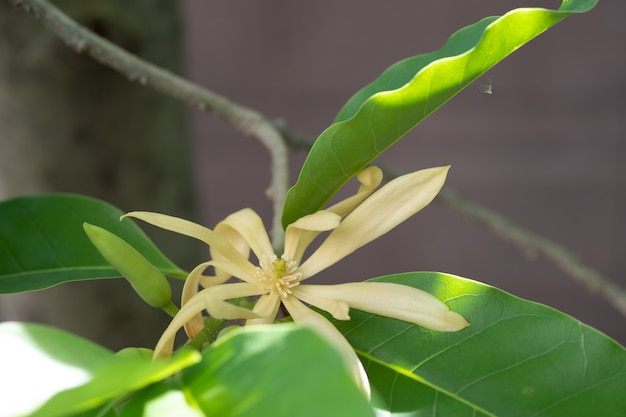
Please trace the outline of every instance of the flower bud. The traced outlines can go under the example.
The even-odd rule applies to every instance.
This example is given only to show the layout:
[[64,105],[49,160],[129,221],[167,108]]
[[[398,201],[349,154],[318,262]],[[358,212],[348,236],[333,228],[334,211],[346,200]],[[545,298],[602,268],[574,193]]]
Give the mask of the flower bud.
[[88,237],[103,257],[126,278],[137,293],[146,303],[154,307],[165,307],[171,304],[171,288],[165,276],[141,254],[128,243],[116,235],[100,227],[85,223],[83,227]]

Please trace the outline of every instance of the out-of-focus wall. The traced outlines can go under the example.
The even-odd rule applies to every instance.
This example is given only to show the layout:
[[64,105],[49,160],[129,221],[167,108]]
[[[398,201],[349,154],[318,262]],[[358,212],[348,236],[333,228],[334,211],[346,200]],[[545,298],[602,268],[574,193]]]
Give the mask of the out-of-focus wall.
[[[482,94],[476,84],[468,88],[414,130],[383,157],[384,161],[406,171],[451,163],[448,184],[481,204],[504,213],[518,223],[568,247],[601,272],[626,286],[626,176],[623,171],[626,156],[626,4],[621,0],[602,0],[592,12],[569,18],[531,42],[488,73],[493,85],[493,95]],[[406,0],[342,2],[323,0],[313,2],[240,0],[235,2],[188,0],[184,3],[188,41],[187,59],[188,75],[195,81],[274,118],[285,118],[292,127],[317,134],[330,124],[336,112],[351,95],[397,59],[438,49],[453,32],[486,16],[499,15],[514,7],[534,6],[558,7],[559,1],[508,1],[492,0],[420,2]],[[626,343],[626,319],[603,301],[586,292],[552,264],[513,247],[441,205],[432,205],[402,226],[323,273],[320,282],[359,280],[384,274],[415,270],[443,271],[487,282],[520,296],[554,306]],[[199,112],[195,114],[196,156],[207,225],[212,225],[234,210],[250,205],[269,220],[271,207],[263,192],[269,181],[268,156],[262,147],[213,117]],[[304,155],[293,153],[294,176]]]

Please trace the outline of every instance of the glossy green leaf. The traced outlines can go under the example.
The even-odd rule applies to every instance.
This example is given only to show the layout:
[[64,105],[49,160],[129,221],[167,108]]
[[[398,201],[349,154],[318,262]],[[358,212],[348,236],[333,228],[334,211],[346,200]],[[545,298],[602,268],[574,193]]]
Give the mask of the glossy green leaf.
[[119,417],[118,411],[114,408],[118,401],[117,399],[111,401],[108,403],[90,410],[76,413],[66,416],[69,417]]
[[153,361],[149,358],[119,356],[98,345],[74,335],[54,328],[41,325],[8,322],[0,324],[0,391],[2,398],[0,417],[50,417],[80,415],[90,415],[89,410],[97,408],[105,415],[106,410],[102,408],[106,403],[122,397],[127,393],[168,377],[200,360],[200,354],[195,351],[183,350],[170,360]]
[[253,326],[234,331],[221,338],[205,352],[202,363],[186,370],[181,377],[187,395],[208,416],[233,417],[294,417],[312,417],[325,416],[362,417],[373,416],[374,412],[365,396],[357,387],[338,352],[311,329],[291,324],[265,326]]
[[195,405],[189,403],[184,390],[178,380],[167,380],[148,387],[136,394],[126,403],[122,407],[120,413],[120,417],[168,417],[172,416],[181,417],[205,417],[205,414]]
[[391,66],[381,76],[350,99],[339,113],[334,123],[321,134],[312,148],[304,164],[297,182],[287,195],[283,215],[283,223],[285,227],[299,218],[320,209],[342,185],[430,114],[508,55],[555,24],[574,13],[586,12],[596,4],[597,0],[565,0],[558,10],[534,8],[516,9],[500,17],[486,18],[455,33],[439,51],[406,59]]
[[419,272],[382,277],[377,280],[399,283],[422,289],[436,295],[470,322],[470,327],[454,333],[435,332],[404,322],[352,310],[350,322],[334,322],[358,352],[370,377],[376,406],[394,416],[415,416],[452,415],[456,417],[471,416],[564,416],[626,416],[626,349],[607,336],[573,318],[546,306],[524,300],[487,285],[446,274]]
[[119,221],[122,211],[100,200],[77,195],[55,194],[49,195],[17,198],[0,203],[0,293],[10,293],[43,289],[68,281],[120,277],[119,273],[104,259],[91,243],[83,230],[83,223],[88,222],[104,228],[124,239],[139,251],[154,265],[165,274],[175,276],[185,276],[185,274],[162,254],[136,224],[129,220]]

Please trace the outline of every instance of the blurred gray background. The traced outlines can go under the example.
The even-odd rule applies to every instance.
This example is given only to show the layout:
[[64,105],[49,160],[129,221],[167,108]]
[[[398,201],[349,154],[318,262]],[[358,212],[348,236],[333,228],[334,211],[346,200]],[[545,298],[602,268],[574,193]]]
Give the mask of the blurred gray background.
[[[489,71],[493,94],[480,93],[478,83],[469,87],[416,128],[380,159],[386,164],[406,172],[438,165],[452,165],[447,184],[472,200],[505,215],[521,225],[567,247],[592,267],[625,286],[626,178],[622,170],[626,161],[626,3],[622,0],[602,0],[592,12],[566,19]],[[558,1],[411,1],[407,0],[343,2],[320,0],[314,2],[241,0],[229,1],[187,0],[180,2],[184,32],[184,73],[192,80],[272,118],[284,119],[292,128],[316,135],[331,123],[337,111],[350,96],[398,59],[438,49],[453,32],[486,16],[499,15],[515,7],[534,6],[558,7]],[[494,285],[521,297],[544,303],[563,311],[626,343],[626,319],[603,300],[583,289],[558,268],[535,254],[520,250],[440,204],[433,204],[398,228],[315,277],[316,282],[354,281],[391,273],[420,270],[448,272]],[[269,183],[269,156],[261,145],[209,114],[190,109],[193,185],[197,197],[195,218],[210,227],[235,210],[252,206],[269,224],[271,205],[264,193]],[[2,296],[0,314],[6,319],[20,318],[6,296]],[[306,154],[294,151],[291,155],[292,183]],[[42,312],[35,318],[60,325]],[[125,204],[122,209],[151,209]]]

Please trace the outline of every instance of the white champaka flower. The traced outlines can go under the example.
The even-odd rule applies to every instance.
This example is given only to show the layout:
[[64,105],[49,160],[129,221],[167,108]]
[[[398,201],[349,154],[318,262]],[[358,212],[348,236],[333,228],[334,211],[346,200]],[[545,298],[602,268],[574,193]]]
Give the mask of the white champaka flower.
[[[183,326],[191,339],[203,328],[202,310],[219,319],[246,319],[246,324],[269,324],[273,322],[282,303],[295,322],[312,327],[339,349],[362,388],[369,393],[369,386],[363,368],[354,351],[338,330],[325,317],[305,305],[314,306],[329,313],[337,320],[349,320],[349,309],[353,308],[409,322],[437,331],[457,331],[469,325],[466,320],[433,295],[405,285],[379,282],[358,282],[333,285],[308,285],[305,281],[371,241],[384,234],[429,204],[443,186],[449,167],[439,167],[422,170],[396,178],[375,191],[382,181],[382,170],[372,166],[361,171],[357,177],[361,185],[356,194],[327,209],[302,217],[286,228],[284,253],[276,257],[261,218],[252,209],[243,209],[228,216],[212,230],[186,220],[152,212],[131,212],[124,216],[137,218],[159,227],[199,239],[210,246],[211,260],[197,266],[188,276],[183,289],[181,309],[164,332],[155,349],[155,356],[171,356],[176,333]],[[229,303],[230,298],[260,296],[251,310]],[[317,249],[303,262],[304,251],[321,232],[330,232]],[[258,263],[254,264],[249,260],[250,250],[256,256]],[[213,267],[215,275],[203,275],[207,267]],[[238,278],[241,282],[226,282],[232,277]]]

